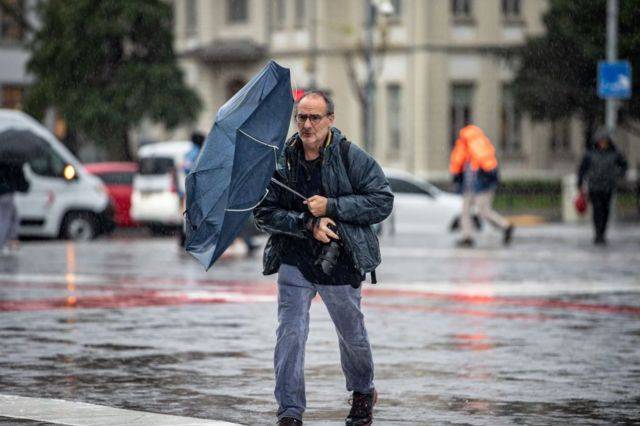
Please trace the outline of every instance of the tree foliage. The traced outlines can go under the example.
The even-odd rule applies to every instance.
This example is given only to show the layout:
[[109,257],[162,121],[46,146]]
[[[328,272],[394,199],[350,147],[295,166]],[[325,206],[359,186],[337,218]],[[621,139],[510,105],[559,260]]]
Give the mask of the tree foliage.
[[[607,0],[551,0],[549,9],[544,18],[546,33],[542,36],[530,39],[523,47],[517,50],[515,57],[518,63],[518,69],[514,83],[515,92],[522,108],[538,120],[551,120],[578,115],[583,119],[586,125],[586,137],[590,136],[597,123],[602,121],[604,116],[604,101],[597,96],[597,63],[606,58],[606,18]],[[631,61],[632,67],[632,99],[621,102],[619,117],[621,125],[633,126],[633,120],[640,118],[640,25],[640,0],[619,0],[619,25],[618,58]]]
[[178,67],[172,45],[172,10],[170,5],[160,0],[50,0],[41,4],[40,15],[42,25],[36,32],[30,45],[32,55],[27,67],[35,77],[35,84],[30,88],[27,101],[27,109],[39,116],[47,106],[55,106],[72,129],[80,132],[97,143],[107,147],[121,157],[130,158],[128,131],[146,118],[171,128],[194,119],[202,104],[195,93],[184,84],[182,72]]

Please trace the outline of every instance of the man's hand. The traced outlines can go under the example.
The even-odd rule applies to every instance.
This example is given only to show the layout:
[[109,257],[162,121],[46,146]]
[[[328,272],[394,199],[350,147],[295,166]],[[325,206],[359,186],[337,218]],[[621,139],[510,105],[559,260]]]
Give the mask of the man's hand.
[[314,238],[324,243],[329,243],[333,239],[339,239],[339,236],[333,231],[329,227],[329,225],[335,226],[336,224],[331,218],[324,217],[319,220],[318,224],[314,227],[313,232]]
[[309,210],[312,215],[316,217],[322,217],[326,215],[326,212],[328,200],[327,198],[319,195],[314,195],[306,200],[304,203],[307,204]]

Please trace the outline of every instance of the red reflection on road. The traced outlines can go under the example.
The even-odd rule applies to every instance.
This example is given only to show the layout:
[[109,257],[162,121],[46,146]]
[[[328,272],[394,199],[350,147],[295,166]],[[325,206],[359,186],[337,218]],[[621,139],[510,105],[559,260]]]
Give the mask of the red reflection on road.
[[572,310],[621,314],[640,315],[640,307],[636,306],[603,304],[596,304],[541,298],[492,296],[460,294],[445,294],[439,293],[407,290],[377,289],[375,291],[367,290],[363,294],[367,296],[395,297],[416,297],[435,300],[440,300],[456,302],[475,305],[505,305],[531,307],[549,309]]
[[[44,296],[38,299],[24,298],[13,300],[0,300],[0,312],[45,310],[71,308],[124,308],[211,303],[245,303],[276,302],[276,287],[273,283],[262,281],[250,282],[214,280],[186,280],[174,278],[128,278],[103,276],[104,282],[94,277],[91,282],[82,282],[81,278],[73,274],[73,253],[69,253],[69,272],[59,281],[34,282],[15,280],[0,280],[2,288],[25,288],[41,290]],[[580,311],[610,314],[622,314],[640,316],[640,306],[588,303],[547,298],[493,296],[456,293],[448,294],[416,290],[373,287],[366,286],[363,291],[365,305],[375,309],[405,312],[436,312],[477,317],[535,320],[550,319],[549,312],[512,312],[505,309],[526,307],[541,310]],[[397,303],[389,303],[391,298],[398,298]],[[378,303],[376,299],[385,299],[385,303]],[[491,307],[504,308],[500,312]],[[55,297],[45,297],[52,293]]]
[[385,304],[368,302],[363,302],[363,306],[385,311],[408,312],[440,313],[467,316],[489,318],[514,319],[521,320],[534,320],[536,321],[552,319],[552,316],[540,314],[516,313],[489,311],[478,310],[459,308],[447,308],[435,306],[417,305]]
[[451,335],[456,342],[455,344],[458,349],[469,349],[475,351],[481,351],[488,350],[494,348],[494,344],[490,343],[489,337],[484,332],[477,332],[479,333],[467,334],[460,333]]
[[267,296],[250,296],[239,294],[211,292],[207,294],[199,293],[193,296],[188,293],[164,292],[149,291],[149,292],[128,293],[115,295],[76,297],[74,303],[70,304],[68,298],[54,299],[24,300],[10,300],[0,301],[0,311],[32,311],[69,308],[128,308],[209,303],[252,303],[270,301],[275,301],[275,297]]

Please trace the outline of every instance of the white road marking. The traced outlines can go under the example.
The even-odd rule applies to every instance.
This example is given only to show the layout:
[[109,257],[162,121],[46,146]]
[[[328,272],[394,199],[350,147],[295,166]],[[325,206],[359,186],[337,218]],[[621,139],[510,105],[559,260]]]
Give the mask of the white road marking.
[[77,426],[103,426],[108,425],[131,426],[232,426],[237,424],[220,421],[168,415],[122,409],[92,404],[54,399],[35,398],[6,395],[0,395],[0,416]]

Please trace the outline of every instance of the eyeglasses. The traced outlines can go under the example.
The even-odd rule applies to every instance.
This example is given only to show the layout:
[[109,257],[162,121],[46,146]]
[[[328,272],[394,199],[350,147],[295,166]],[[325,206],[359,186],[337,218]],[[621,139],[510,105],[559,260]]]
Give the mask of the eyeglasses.
[[306,123],[307,119],[310,120],[311,124],[314,125],[319,123],[322,118],[332,115],[329,113],[327,114],[322,115],[316,114],[296,114],[295,116],[295,120],[297,124],[302,124]]

